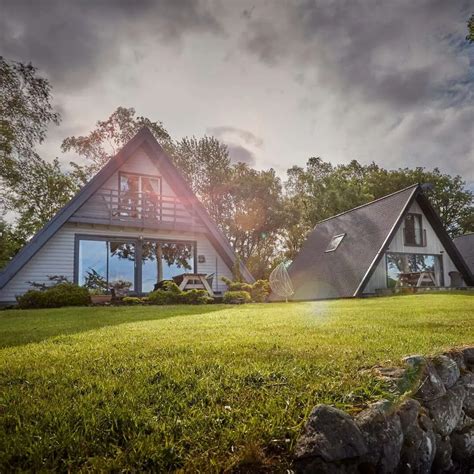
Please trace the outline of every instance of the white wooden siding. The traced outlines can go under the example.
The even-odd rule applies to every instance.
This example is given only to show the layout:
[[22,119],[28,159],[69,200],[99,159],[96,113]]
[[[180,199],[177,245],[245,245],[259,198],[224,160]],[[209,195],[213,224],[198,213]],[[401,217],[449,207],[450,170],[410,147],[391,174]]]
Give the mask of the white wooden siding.
[[[404,236],[403,232],[404,223],[402,222],[398,230],[389,245],[387,252],[398,252],[422,254],[435,255],[441,255],[442,259],[444,276],[444,286],[449,286],[450,282],[449,271],[458,271],[435,232],[431,225],[428,221],[416,200],[411,206],[408,212],[422,214],[422,228],[426,230],[426,247],[410,246],[404,245]],[[375,270],[371,278],[364,289],[363,293],[374,293],[376,289],[382,289],[387,288],[386,275],[386,257],[384,255]]]
[[140,235],[144,238],[185,240],[192,240],[197,242],[197,255],[204,255],[206,262],[201,264],[197,261],[197,271],[201,273],[215,273],[217,265],[218,280],[214,279],[213,290],[223,291],[227,288],[220,279],[223,275],[231,279],[232,273],[212,245],[205,234],[188,232],[154,231],[139,231],[135,229],[119,228],[108,228],[104,226],[97,226],[65,224],[7,284],[0,292],[0,302],[14,302],[16,296],[22,294],[30,288],[28,281],[34,281],[40,283],[48,283],[47,275],[63,275],[72,281],[74,276],[74,243],[76,234],[82,234],[118,237],[122,236],[138,238]]

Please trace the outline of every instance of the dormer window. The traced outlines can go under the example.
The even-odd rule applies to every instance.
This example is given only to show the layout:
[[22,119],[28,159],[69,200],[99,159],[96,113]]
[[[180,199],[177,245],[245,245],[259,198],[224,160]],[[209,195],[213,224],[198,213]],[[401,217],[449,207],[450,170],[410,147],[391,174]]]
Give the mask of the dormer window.
[[425,233],[422,226],[422,214],[410,213],[406,215],[404,225],[404,244],[407,246],[425,246],[426,244]]
[[326,250],[325,249],[325,253],[332,252],[336,250],[340,244],[346,234],[344,233],[342,234],[336,235],[332,237]]

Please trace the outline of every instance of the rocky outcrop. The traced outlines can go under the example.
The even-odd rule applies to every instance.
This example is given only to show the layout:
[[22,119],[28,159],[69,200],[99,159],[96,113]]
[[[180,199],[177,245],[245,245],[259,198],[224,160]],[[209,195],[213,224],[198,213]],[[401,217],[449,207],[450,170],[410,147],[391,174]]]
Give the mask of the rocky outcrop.
[[295,465],[298,473],[421,473],[470,472],[474,465],[474,348],[466,348],[430,358],[417,355],[404,358],[405,368],[374,368],[374,375],[387,383],[389,387],[397,387],[401,400],[397,403],[391,403],[385,400],[379,401],[353,417],[333,407],[320,404],[314,408],[297,443],[295,451]]

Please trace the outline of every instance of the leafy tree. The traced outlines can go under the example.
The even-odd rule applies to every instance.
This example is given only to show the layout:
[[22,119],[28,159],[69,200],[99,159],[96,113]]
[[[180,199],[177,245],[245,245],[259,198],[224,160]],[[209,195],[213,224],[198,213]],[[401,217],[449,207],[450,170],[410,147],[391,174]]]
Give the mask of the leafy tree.
[[17,240],[17,237],[11,225],[10,225],[0,218],[0,269],[7,265],[13,255],[17,253],[21,247],[22,243]]
[[63,152],[73,152],[86,159],[86,165],[81,165],[77,163],[71,163],[75,170],[74,175],[80,180],[85,183],[106,164],[108,160],[112,157],[144,126],[148,127],[163,147],[168,150],[172,145],[170,136],[163,126],[161,122],[154,122],[142,116],[135,117],[136,113],[134,108],[118,107],[109,118],[103,121],[98,121],[95,129],[85,136],[72,136],[63,140],[61,147]]
[[468,21],[468,34],[466,38],[470,43],[474,43],[474,14],[473,14]]
[[78,189],[78,184],[74,177],[62,171],[57,158],[51,163],[45,161],[34,152],[27,157],[12,158],[8,157],[0,162],[0,175],[5,186],[0,192],[0,198],[2,199],[5,210],[15,212],[18,216],[14,229],[17,241],[23,244],[64,206]]
[[47,126],[51,123],[58,124],[60,119],[59,114],[53,111],[51,103],[51,87],[48,80],[37,75],[37,69],[30,64],[23,64],[19,62],[9,61],[0,56],[0,159],[7,157],[29,156],[37,143],[41,143],[46,135]]
[[70,197],[71,184],[68,177],[61,172],[58,162],[48,163],[41,159],[34,151],[35,146],[44,140],[48,125],[59,123],[60,118],[51,105],[51,87],[48,81],[37,74],[37,69],[31,65],[7,60],[0,56],[0,193],[1,211],[12,211],[19,216],[15,226],[2,224],[2,260],[9,259],[33,233],[47,221]]
[[425,191],[436,209],[449,233],[453,236],[474,230],[473,222],[474,218],[473,193],[465,188],[465,183],[460,176],[452,176],[441,173],[439,169],[427,170],[420,167],[413,169],[406,168],[394,170],[387,170],[375,164],[363,165],[354,160],[347,164],[334,166],[320,158],[309,158],[306,168],[295,166],[288,170],[288,179],[285,185],[288,196],[285,203],[286,213],[295,218],[287,220],[284,232],[284,246],[287,258],[294,258],[301,247],[307,234],[317,222],[357,206],[371,201],[416,183],[432,185]]

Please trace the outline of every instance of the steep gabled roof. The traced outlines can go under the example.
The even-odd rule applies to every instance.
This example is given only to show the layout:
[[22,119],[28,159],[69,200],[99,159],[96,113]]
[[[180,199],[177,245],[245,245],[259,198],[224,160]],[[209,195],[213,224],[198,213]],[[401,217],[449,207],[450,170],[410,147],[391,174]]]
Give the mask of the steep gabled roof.
[[[156,140],[148,128],[144,127],[74,196],[71,201],[58,212],[30,241],[12,260],[0,275],[0,288],[4,287],[13,277],[97,190],[140,148],[144,149],[152,160],[158,165],[161,173],[178,196],[182,197],[185,203],[192,206],[208,231],[208,237],[226,264],[231,267],[235,261],[235,254],[226,238],[217,227],[203,206],[196,197],[168,156]],[[241,263],[241,270],[244,277],[249,281],[255,281],[246,266]]]
[[[404,216],[415,199],[417,200],[454,263],[459,268],[468,284],[473,284],[472,276],[462,258],[443,227],[439,218],[418,184],[416,184],[402,190],[337,215],[318,223],[308,237],[302,249],[289,268],[289,273],[295,289],[294,299],[304,300],[359,296],[362,292],[400,225]],[[328,246],[332,238],[344,233],[344,237],[336,250],[328,252]]]
[[458,250],[463,257],[469,267],[471,273],[474,273],[474,233],[470,233],[463,235],[459,236],[453,239],[455,245]]

